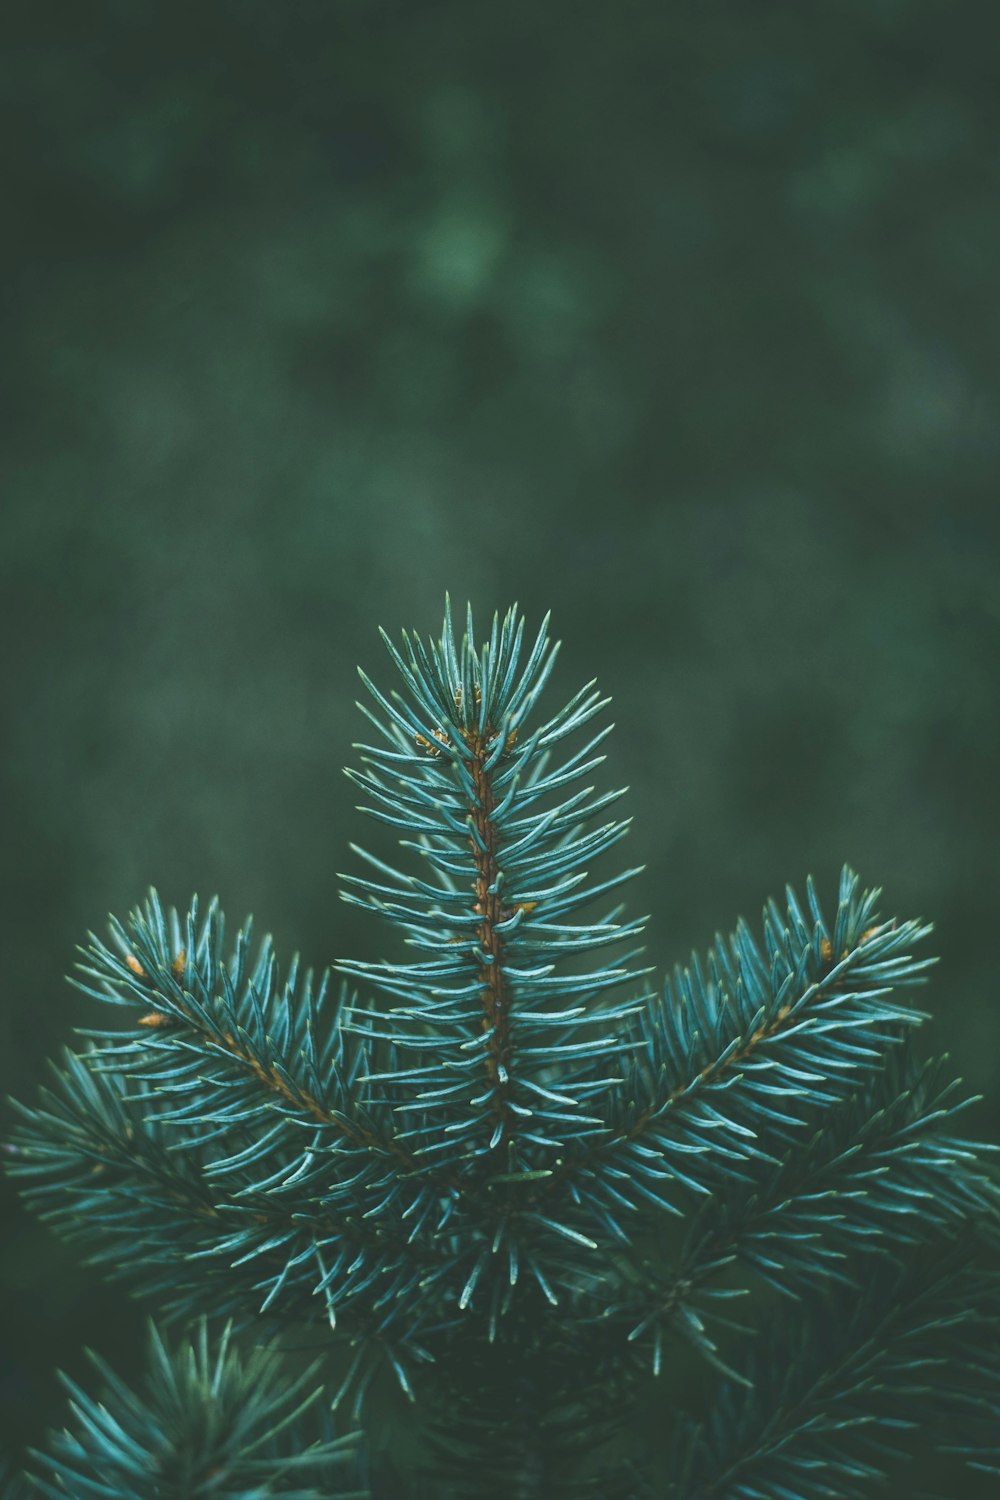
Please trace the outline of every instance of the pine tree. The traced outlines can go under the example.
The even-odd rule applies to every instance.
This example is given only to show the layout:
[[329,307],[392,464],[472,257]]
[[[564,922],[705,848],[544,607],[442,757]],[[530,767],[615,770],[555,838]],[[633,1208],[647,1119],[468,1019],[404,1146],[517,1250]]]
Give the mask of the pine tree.
[[[659,1497],[681,1500],[863,1500],[935,1442],[957,1464],[1000,1475],[1000,1200],[996,1178],[957,1120],[969,1101],[913,1047],[922,1015],[909,998],[933,961],[913,954],[928,928],[879,916],[878,897],[846,869],[829,922],[812,887],[765,908],[761,939],[744,924],[653,989],[618,891],[638,871],[601,872],[598,862],[628,831],[610,810],[620,795],[590,786],[609,727],[595,727],[605,702],[591,682],[550,718],[538,709],[556,655],[545,623],[530,646],[514,609],[477,646],[470,616],[460,641],[447,611],[440,641],[384,638],[403,688],[385,695],[363,674],[374,735],[351,774],[370,813],[400,831],[399,867],[354,848],[360,872],[344,877],[344,898],[401,930],[409,955],[337,965],[339,982],[277,962],[268,937],[255,946],[248,921],[228,944],[218,904],[167,912],[156,895],[86,948],[75,983],[118,1013],[61,1062],[35,1105],[21,1105],[9,1165],[40,1214],[194,1337],[168,1346],[154,1327],[146,1386],[134,1393],[105,1368],[100,1401],[74,1387],[70,1426],[29,1462],[29,1483],[46,1496],[256,1496]],[[303,1344],[317,1354],[327,1394],[299,1364]],[[414,1402],[408,1427],[385,1387],[389,1381]]]

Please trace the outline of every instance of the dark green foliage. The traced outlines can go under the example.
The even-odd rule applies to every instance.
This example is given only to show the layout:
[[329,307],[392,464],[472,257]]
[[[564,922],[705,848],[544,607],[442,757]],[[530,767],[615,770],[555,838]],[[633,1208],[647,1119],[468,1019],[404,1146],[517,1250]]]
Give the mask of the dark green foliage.
[[368,1492],[359,1485],[355,1440],[330,1437],[316,1411],[322,1388],[314,1383],[319,1362],[292,1380],[275,1352],[259,1346],[244,1361],[231,1342],[228,1327],[214,1348],[203,1320],[193,1341],[170,1352],[152,1326],[147,1377],[141,1392],[131,1391],[96,1355],[90,1355],[107,1386],[97,1401],[64,1376],[71,1399],[72,1425],[53,1437],[46,1453],[36,1455],[32,1482],[44,1496],[114,1500],[257,1500],[283,1495],[289,1500],[365,1500]]
[[725,1388],[708,1421],[682,1436],[676,1471],[665,1493],[689,1500],[726,1496],[733,1500],[762,1500],[766,1496],[815,1496],[824,1500],[861,1500],[881,1474],[885,1460],[901,1449],[934,1411],[951,1424],[959,1413],[987,1416],[983,1394],[960,1391],[964,1362],[983,1340],[996,1339],[996,1323],[983,1327],[983,1283],[970,1262],[968,1247],[958,1243],[921,1256],[905,1274],[881,1264],[864,1289],[845,1297],[813,1294],[796,1313],[759,1341],[741,1383]]
[[[268,938],[254,948],[249,922],[227,946],[221,911],[166,913],[155,894],[104,942],[92,937],[77,984],[118,1009],[119,1027],[94,1033],[23,1117],[11,1164],[35,1207],[173,1317],[188,1321],[206,1308],[234,1319],[245,1338],[263,1321],[326,1350],[337,1394],[360,1417],[383,1370],[417,1403],[414,1459],[376,1460],[375,1494],[530,1497],[663,1495],[671,1500],[858,1500],[931,1421],[957,1463],[997,1464],[998,1186],[956,1118],[968,1102],[912,1045],[922,1015],[908,1000],[933,960],[913,956],[926,926],[880,918],[877,897],[845,870],[831,923],[812,888],[766,907],[761,943],[744,923],[654,995],[637,988],[637,932],[613,894],[635,872],[589,873],[628,826],[604,815],[618,796],[590,786],[607,730],[591,726],[604,704],[591,683],[548,719],[534,712],[555,656],[544,626],[531,644],[514,610],[476,647],[471,617],[459,642],[447,614],[441,641],[387,643],[406,693],[372,691],[377,743],[361,746],[367,811],[403,831],[401,868],[364,854],[370,874],[346,876],[346,899],[399,927],[414,958],[338,965],[363,994],[278,966]],[[659,1374],[669,1382],[686,1349],[701,1356],[705,1387],[673,1392],[666,1421],[673,1458],[658,1458],[634,1419]],[[114,1413],[135,1401],[118,1387]]]

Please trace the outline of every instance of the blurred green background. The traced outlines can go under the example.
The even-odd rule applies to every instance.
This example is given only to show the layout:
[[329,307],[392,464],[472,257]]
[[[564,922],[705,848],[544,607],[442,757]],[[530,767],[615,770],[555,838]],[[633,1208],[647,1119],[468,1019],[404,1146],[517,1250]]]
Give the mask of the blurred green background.
[[[348,840],[385,841],[357,812],[342,766],[360,732],[354,665],[390,677],[375,626],[438,628],[445,589],[486,617],[517,597],[534,624],[549,606],[565,646],[552,699],[595,673],[615,701],[610,778],[631,784],[633,904],[654,914],[648,951],[662,967],[811,870],[830,900],[843,859],[886,888],[887,910],[933,918],[942,961],[927,998],[937,1015],[929,1039],[981,1093],[977,1129],[1000,1137],[1000,1010],[996,990],[1000,711],[1000,429],[997,422],[1000,89],[983,6],[879,0],[810,7],[795,3],[389,3],[385,0],[73,0],[5,5],[0,101],[4,191],[2,379],[3,865],[4,974],[0,1066],[3,1088],[30,1095],[49,1055],[94,1013],[62,981],[84,932],[155,884],[170,901],[218,891],[233,919],[250,911],[313,962],[379,954],[390,940],[336,898]],[[2,1187],[0,1421],[8,1441],[34,1440],[61,1409],[52,1366],[79,1371],[85,1342],[129,1367],[143,1314],[23,1214]]]

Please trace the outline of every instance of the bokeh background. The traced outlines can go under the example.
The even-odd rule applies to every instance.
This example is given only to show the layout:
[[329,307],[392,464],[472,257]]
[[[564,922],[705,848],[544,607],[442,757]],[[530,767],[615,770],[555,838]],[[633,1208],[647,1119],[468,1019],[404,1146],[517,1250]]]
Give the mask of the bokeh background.
[[[1000,846],[1000,445],[996,375],[1000,345],[1000,107],[996,55],[975,23],[991,8],[905,0],[664,6],[649,0],[402,4],[383,0],[16,0],[4,8],[0,141],[3,169],[2,507],[3,765],[1,1084],[30,1095],[49,1055],[94,1013],[62,980],[85,932],[156,884],[171,901],[218,891],[234,919],[250,911],[313,962],[379,954],[390,940],[337,900],[349,840],[385,841],[361,818],[342,768],[360,731],[354,666],[390,676],[375,626],[437,628],[446,589],[486,618],[517,597],[533,623],[550,607],[564,646],[553,698],[594,674],[615,700],[610,778],[630,784],[635,905],[653,912],[648,951],[662,967],[811,870],[830,901],[842,860],[886,889],[886,910],[935,920],[932,1047],[949,1050],[981,1104],[977,1130],[1000,1139],[1000,1001],[996,984]],[[34,1441],[62,1409],[52,1367],[78,1372],[85,1342],[130,1369],[143,1315],[22,1212],[5,1184],[0,1255],[0,1425],[7,1442]]]

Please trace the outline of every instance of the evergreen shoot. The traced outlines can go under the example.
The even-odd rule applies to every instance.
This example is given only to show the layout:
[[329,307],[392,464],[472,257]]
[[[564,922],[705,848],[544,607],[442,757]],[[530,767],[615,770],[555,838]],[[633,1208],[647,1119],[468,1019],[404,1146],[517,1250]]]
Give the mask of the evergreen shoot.
[[606,701],[590,682],[554,714],[541,705],[556,653],[545,622],[533,641],[513,609],[477,643],[470,614],[460,633],[447,610],[440,640],[384,638],[399,681],[388,693],[363,676],[371,734],[350,774],[369,814],[398,831],[398,864],[357,849],[343,898],[399,934],[386,960],[338,962],[335,978],[285,964],[247,922],[230,937],[217,903],[168,911],[155,894],[84,949],[75,984],[114,1010],[59,1062],[35,1103],[20,1105],[8,1161],[35,1210],[180,1328],[166,1340],[154,1327],[145,1386],[133,1391],[98,1361],[100,1397],[69,1383],[72,1418],[9,1493],[161,1500],[279,1496],[670,1500],[867,1500],[889,1480],[910,1493],[913,1473],[976,1471],[1000,1476],[1000,1196],[988,1149],[965,1135],[966,1096],[915,1044],[926,926],[881,915],[878,896],[846,869],[828,915],[812,885],[767,905],[757,935],[744,923],[655,986],[619,894],[637,871],[607,861],[629,826],[615,811],[622,792],[600,790]]

